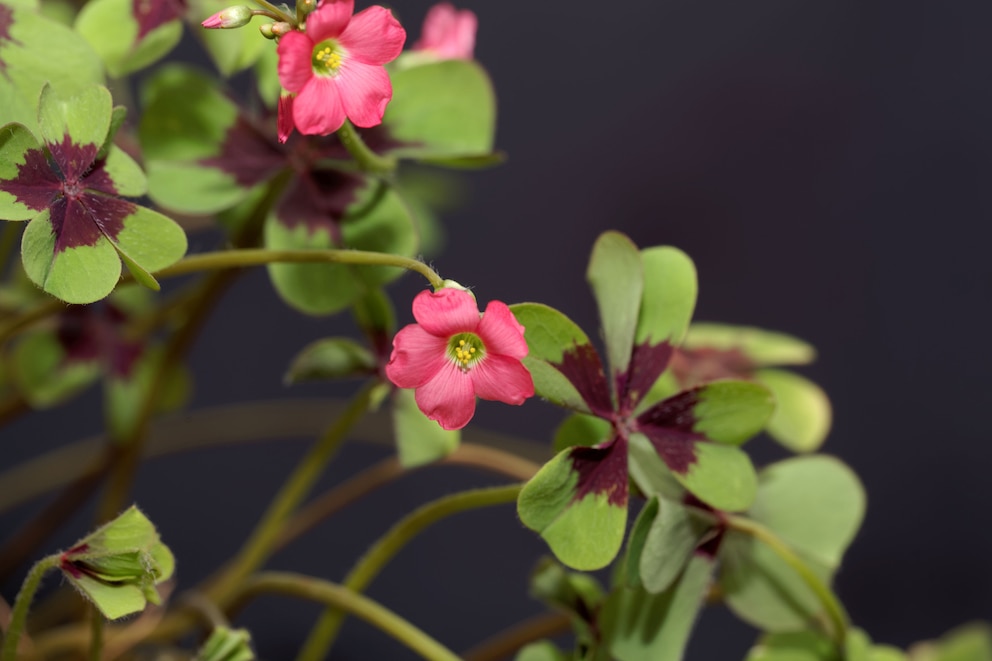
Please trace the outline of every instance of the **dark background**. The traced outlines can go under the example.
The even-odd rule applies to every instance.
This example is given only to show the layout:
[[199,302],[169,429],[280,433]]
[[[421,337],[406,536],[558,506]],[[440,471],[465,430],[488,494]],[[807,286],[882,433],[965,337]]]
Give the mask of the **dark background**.
[[[867,484],[869,513],[836,581],[853,621],[881,642],[904,646],[972,619],[992,617],[989,447],[989,284],[989,175],[992,167],[990,3],[982,1],[667,0],[658,2],[485,2],[474,7],[481,21],[476,57],[490,70],[500,99],[498,144],[510,157],[499,169],[466,175],[469,203],[445,217],[449,243],[434,263],[443,275],[475,287],[479,300],[540,301],[560,308],[590,332],[597,325],[594,306],[582,276],[593,240],[603,229],[618,228],[640,245],[675,244],[695,258],[701,280],[697,319],[756,325],[793,333],[817,345],[821,359],[803,372],[827,389],[835,409],[834,429],[824,449],[849,463]],[[376,581],[369,593],[460,651],[541,608],[526,596],[526,575],[545,547],[506,507],[446,521],[415,541]],[[136,497],[178,556],[180,588],[191,585],[235,549],[305,445],[291,441],[199,452],[146,465]],[[269,398],[342,394],[324,385],[284,389],[280,376],[303,343],[350,328],[346,320],[305,318],[279,303],[262,272],[254,272],[227,297],[191,354],[198,384],[193,408]],[[365,547],[414,504],[462,488],[497,482],[483,473],[438,467],[410,476],[331,520],[269,565],[339,579]],[[99,395],[93,392],[71,408],[24,419],[0,432],[4,469],[47,447],[100,431]],[[245,617],[265,658],[288,659],[317,613],[311,605],[270,598],[251,607]],[[755,635],[720,608],[705,612],[690,647],[688,659],[740,659]],[[474,424],[546,443],[561,414],[536,400],[520,410],[483,402]],[[335,650],[341,659],[407,658],[405,652],[364,625],[350,620]],[[322,484],[325,488],[383,456],[384,448],[356,443],[347,447]],[[395,8],[414,40],[427,2],[401,2]],[[70,543],[85,531],[93,514],[87,509],[50,548]],[[423,283],[410,276],[393,289],[397,301],[409,301]],[[13,531],[38,505],[0,517],[0,531]],[[761,438],[752,444],[759,462],[778,456],[771,443]],[[12,599],[18,581],[8,581],[2,593]]]

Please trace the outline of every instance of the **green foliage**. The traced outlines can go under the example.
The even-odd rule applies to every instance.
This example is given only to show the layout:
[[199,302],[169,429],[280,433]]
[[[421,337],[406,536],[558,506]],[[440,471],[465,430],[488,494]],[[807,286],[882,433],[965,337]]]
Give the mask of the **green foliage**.
[[[352,249],[373,251],[408,256],[416,255],[418,239],[413,221],[406,206],[389,186],[380,182],[375,184],[369,183],[347,209],[339,224],[340,238],[333,236],[331,230],[332,219],[313,227],[301,224],[290,227],[275,214],[270,215],[265,226],[265,247],[275,250]],[[289,305],[307,314],[322,315],[334,313],[350,306],[367,292],[397,278],[404,271],[393,267],[373,267],[342,264],[287,264],[270,264],[268,270],[275,289]]]
[[[5,122],[23,124],[31,133],[38,130],[38,102],[43,86],[48,85],[61,97],[70,98],[104,81],[103,70],[100,59],[85,40],[75,31],[32,10],[31,3],[5,3],[13,8],[9,28],[9,39],[0,39],[0,98],[0,118]],[[8,158],[1,158],[0,162],[8,162]]]
[[693,262],[686,254],[674,247],[661,246],[641,250],[644,278],[644,291],[638,320],[635,340],[639,344],[644,343],[657,344],[663,341],[678,345],[684,337],[695,308],[698,287],[696,271]]
[[194,661],[251,661],[256,658],[250,644],[251,638],[249,632],[243,629],[233,629],[223,626],[218,626],[212,632],[210,636],[197,653]]
[[376,369],[376,360],[369,350],[351,338],[341,337],[339,338],[325,338],[308,344],[294,358],[284,378],[286,383],[297,383],[307,381],[365,376],[374,373]]
[[829,399],[819,386],[798,374],[776,369],[762,369],[755,372],[755,379],[770,390],[775,398],[776,406],[775,411],[768,423],[767,432],[777,441],[794,452],[813,452],[822,445],[831,427],[832,413]]
[[132,10],[133,0],[90,0],[83,5],[76,20],[75,29],[100,56],[112,77],[119,78],[149,66],[169,53],[178,43],[182,35],[182,21],[177,18],[161,24],[139,39],[139,23]]
[[614,373],[626,371],[630,361],[645,282],[641,256],[631,240],[619,232],[605,232],[599,236],[593,247],[586,275],[597,302],[605,340],[609,364]]
[[416,404],[414,391],[405,389],[399,389],[394,392],[393,409],[393,427],[396,440],[399,460],[404,467],[410,468],[433,462],[443,458],[452,452],[458,447],[461,437],[461,430],[445,430],[425,415]]
[[522,490],[518,500],[518,514],[524,525],[540,534],[561,562],[575,569],[590,570],[602,568],[611,562],[622,545],[627,513],[626,507],[610,503],[607,494],[591,492],[579,495],[577,491],[579,476],[573,464],[570,450],[565,450],[544,465]]
[[459,157],[487,156],[492,152],[495,128],[495,96],[487,74],[478,63],[462,60],[446,60],[395,71],[391,75],[393,96],[382,121],[391,139],[399,144],[387,150],[399,157],[426,160]]
[[618,587],[608,597],[599,618],[605,640],[612,657],[620,661],[681,661],[693,626],[704,601],[710,583],[713,566],[713,560],[699,554],[690,560],[685,570],[668,589],[657,594],[651,594],[642,588]]
[[133,505],[116,518],[82,539],[62,555],[61,568],[66,579],[97,607],[106,619],[118,619],[145,609],[147,601],[157,605],[160,601],[155,585],[170,578],[174,570],[174,559],[168,548],[161,542],[153,524]]
[[[823,456],[795,457],[773,464],[761,472],[757,497],[749,513],[751,518],[765,526],[792,549],[821,580],[828,584],[863,519],[865,507],[864,491],[853,472],[836,459]],[[721,549],[722,570],[720,580],[727,604],[743,619],[767,631],[780,632],[800,630],[820,616],[821,604],[803,580],[775,553],[761,542],[732,529],[726,533]]]

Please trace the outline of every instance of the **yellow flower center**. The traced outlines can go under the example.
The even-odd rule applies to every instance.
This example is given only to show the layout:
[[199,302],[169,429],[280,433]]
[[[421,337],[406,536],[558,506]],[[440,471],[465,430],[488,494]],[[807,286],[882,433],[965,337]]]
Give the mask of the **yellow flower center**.
[[315,74],[330,76],[337,75],[338,71],[344,62],[346,53],[341,47],[336,40],[326,40],[315,45],[312,54],[312,67]]
[[465,371],[469,369],[483,357],[485,353],[485,349],[481,339],[473,333],[461,333],[451,338],[448,348],[448,354],[461,369]]

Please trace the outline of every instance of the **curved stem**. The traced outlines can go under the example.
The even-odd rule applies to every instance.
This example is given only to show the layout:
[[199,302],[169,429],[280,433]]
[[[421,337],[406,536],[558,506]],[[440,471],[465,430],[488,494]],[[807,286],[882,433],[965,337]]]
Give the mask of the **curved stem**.
[[571,626],[571,618],[564,613],[550,612],[541,614],[521,622],[505,630],[486,640],[462,654],[463,661],[495,661],[508,657],[527,644],[540,639],[554,636],[568,631]]
[[343,586],[311,577],[287,572],[265,572],[247,579],[236,595],[240,601],[262,593],[279,593],[320,602],[331,608],[347,611],[359,617],[431,661],[460,661],[456,654],[412,624],[376,602]]
[[[467,491],[449,495],[425,504],[399,521],[368,550],[343,581],[345,587],[359,592],[365,589],[389,561],[394,556],[411,540],[424,529],[441,520],[459,512],[508,503],[515,501],[523,484]],[[318,661],[325,658],[344,619],[344,614],[339,610],[331,608],[324,612],[312,630],[298,657],[298,661]]]
[[430,267],[418,260],[391,254],[357,250],[339,249],[313,250],[286,250],[244,249],[242,250],[229,250],[191,255],[173,265],[155,273],[157,278],[167,278],[202,271],[236,268],[274,263],[335,263],[376,266],[393,266],[416,272],[424,276],[435,289],[443,286],[443,279]]
[[266,0],[255,0],[256,4],[262,7],[267,11],[274,15],[274,17],[291,25],[296,25],[297,23],[294,17],[291,16],[276,6]]
[[788,545],[767,528],[748,518],[735,515],[728,515],[725,520],[729,528],[748,534],[768,547],[796,572],[822,604],[832,626],[835,641],[842,649],[847,635],[848,619],[841,603],[830,589]]
[[250,537],[236,556],[230,568],[207,592],[209,598],[224,608],[229,601],[230,596],[241,582],[262,565],[275,548],[285,525],[290,516],[309,493],[331,458],[336,452],[355,423],[367,412],[373,390],[379,383],[372,379],[357,393],[338,419],[309,450],[277,494]]
[[370,149],[364,142],[351,122],[347,118],[337,133],[342,143],[355,160],[361,170],[376,174],[387,174],[396,170],[397,162],[393,156],[381,156]]
[[0,652],[0,661],[16,661],[18,643],[25,624],[30,605],[45,573],[57,566],[60,560],[60,554],[55,554],[44,558],[34,565],[28,574],[17,596],[13,607],[9,626],[3,641],[3,646]]

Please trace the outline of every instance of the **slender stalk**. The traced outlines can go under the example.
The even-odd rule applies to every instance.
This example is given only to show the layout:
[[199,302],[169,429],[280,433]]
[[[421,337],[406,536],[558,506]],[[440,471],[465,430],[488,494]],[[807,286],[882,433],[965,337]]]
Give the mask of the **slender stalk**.
[[848,619],[843,607],[838,598],[792,549],[767,528],[748,518],[735,515],[728,515],[725,520],[730,528],[747,534],[766,545],[798,574],[822,604],[832,626],[835,642],[843,649],[847,634]]
[[416,272],[424,276],[435,289],[443,286],[443,279],[430,267],[418,260],[391,254],[357,250],[341,249],[311,250],[286,250],[244,249],[242,250],[229,250],[191,255],[171,266],[155,273],[157,278],[168,278],[195,272],[263,265],[273,263],[336,263],[375,266],[393,266]]
[[255,0],[256,4],[262,7],[267,11],[272,13],[277,19],[290,24],[291,25],[297,25],[295,18],[286,13],[276,6],[266,0]]
[[16,661],[18,642],[23,631],[30,605],[45,573],[51,569],[57,567],[60,561],[60,554],[55,554],[44,558],[34,565],[28,574],[15,600],[9,625],[3,643],[2,651],[0,651],[0,661]]
[[[418,534],[431,525],[450,516],[464,511],[508,503],[515,501],[523,484],[514,485],[467,491],[449,495],[425,504],[402,519],[377,541],[359,561],[343,581],[344,586],[357,592],[363,591],[389,561],[411,540]],[[323,613],[311,632],[298,657],[298,661],[318,661],[325,658],[344,619],[344,613],[338,609],[330,608]]]
[[[294,515],[284,528],[275,547],[280,549],[311,530],[324,520],[373,491],[410,471],[402,466],[395,457],[389,457],[366,469],[315,499]],[[497,449],[468,443],[464,443],[436,465],[455,465],[470,466],[522,480],[529,480],[540,468],[538,464]]]
[[495,661],[508,657],[530,642],[564,633],[570,629],[571,623],[569,616],[563,613],[549,612],[525,620],[497,634],[462,654],[463,661]]
[[393,156],[381,156],[370,149],[364,142],[349,119],[345,121],[337,133],[342,143],[355,160],[361,170],[377,174],[387,174],[396,170],[397,162]]
[[427,659],[434,661],[461,661],[456,654],[412,624],[376,602],[343,586],[307,576],[285,572],[265,572],[249,578],[240,588],[236,596],[240,600],[250,598],[258,594],[272,592],[317,601],[331,608],[351,613],[371,624]]
[[91,637],[89,653],[89,661],[102,661],[103,646],[104,638],[103,634],[105,621],[101,613],[94,607],[90,607],[91,624]]
[[339,448],[354,425],[368,410],[371,394],[379,381],[370,380],[354,397],[338,419],[311,448],[279,491],[261,520],[232,563],[231,567],[207,592],[208,597],[224,608],[237,586],[262,565],[276,546],[283,529],[290,516],[309,493],[327,464]]
[[58,299],[52,298],[43,302],[0,327],[0,346],[10,338],[29,327],[36,322],[44,319],[55,314],[64,308],[67,305]]

